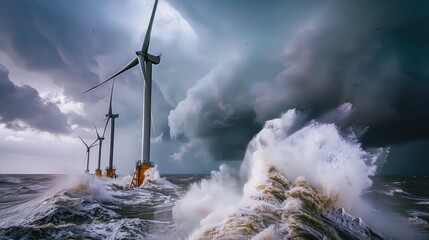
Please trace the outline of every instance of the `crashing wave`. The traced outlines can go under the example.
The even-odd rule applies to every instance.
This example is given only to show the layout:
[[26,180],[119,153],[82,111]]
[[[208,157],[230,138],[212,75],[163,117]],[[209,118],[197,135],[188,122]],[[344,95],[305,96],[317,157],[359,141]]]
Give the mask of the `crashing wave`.
[[282,239],[380,239],[383,238],[366,227],[362,220],[354,217],[344,211],[346,210],[336,209],[333,204],[337,200],[331,198],[309,185],[303,177],[299,177],[294,183],[289,183],[288,179],[274,166],[266,164],[267,180],[262,184],[256,186],[256,191],[250,195],[242,202],[241,206],[216,224],[202,227],[191,234],[190,239]]
[[[380,239],[384,238],[366,226],[360,218],[356,218],[345,211],[355,211],[361,203],[361,195],[372,183],[370,176],[374,175],[376,168],[374,163],[383,153],[382,148],[374,153],[364,152],[353,133],[343,135],[335,124],[329,122],[329,117],[324,117],[323,122],[312,121],[306,124],[302,120],[301,115],[294,110],[290,110],[279,118],[267,121],[264,127],[249,143],[240,173],[241,181],[232,181],[225,166],[221,166],[220,172],[212,173],[211,179],[192,185],[190,189],[176,205],[172,212],[175,218],[185,222],[184,228],[192,229],[188,239],[343,239]],[[351,104],[344,104],[335,111],[347,116],[351,110]]]

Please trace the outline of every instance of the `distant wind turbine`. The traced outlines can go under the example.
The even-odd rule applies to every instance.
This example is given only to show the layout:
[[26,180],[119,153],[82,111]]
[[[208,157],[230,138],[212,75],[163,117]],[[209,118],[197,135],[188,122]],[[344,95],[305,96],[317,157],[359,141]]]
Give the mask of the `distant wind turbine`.
[[144,78],[144,91],[143,109],[142,132],[142,144],[141,159],[146,168],[150,168],[152,164],[150,160],[150,149],[151,115],[151,103],[152,81],[152,64],[156,65],[160,63],[160,56],[156,56],[148,53],[151,31],[158,2],[158,0],[155,0],[151,16],[142,47],[141,51],[137,51],[135,55],[138,55],[123,68],[111,77],[86,91],[86,92],[90,91],[107,82],[113,79],[124,72],[139,64]]
[[106,121],[106,123],[104,127],[103,134],[100,136],[98,132],[97,127],[94,122],[93,122],[95,130],[97,135],[97,139],[99,147],[98,158],[98,166],[95,172],[96,176],[102,176],[102,172],[100,168],[101,164],[101,155],[102,143],[105,138],[104,137],[107,128],[108,122],[108,118],[107,118],[102,122]]
[[95,144],[97,140],[96,140],[92,143],[89,145],[79,136],[78,136],[79,138],[85,146],[86,148],[86,156],[87,164],[85,172],[88,173],[89,173],[89,164],[90,150],[91,148],[97,145],[98,144]]

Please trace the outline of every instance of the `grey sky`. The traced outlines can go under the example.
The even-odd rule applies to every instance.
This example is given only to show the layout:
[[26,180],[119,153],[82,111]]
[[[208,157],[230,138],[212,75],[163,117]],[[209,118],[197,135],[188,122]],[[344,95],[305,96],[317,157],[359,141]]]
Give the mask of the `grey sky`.
[[3,65],[0,65],[0,122],[4,124],[7,128],[19,131],[26,126],[19,123],[22,122],[31,128],[43,131],[66,134],[70,133],[70,128],[67,122],[66,116],[61,112],[59,108],[54,102],[44,101],[38,94],[37,90],[28,85],[18,86],[11,82],[8,76],[9,72]]
[[[162,53],[161,64],[154,67],[154,101],[155,137],[162,133],[162,142],[153,143],[152,158],[157,162],[161,172],[207,172],[225,161],[235,164],[242,159],[247,143],[261,128],[265,121],[276,117],[291,108],[296,108],[308,114],[309,118],[320,116],[345,102],[353,103],[354,112],[346,125],[369,129],[362,136],[363,145],[368,147],[391,146],[392,166],[387,161],[382,168],[383,174],[414,173],[422,174],[421,165],[426,166],[429,112],[425,110],[429,99],[429,52],[428,3],[421,1],[406,4],[399,1],[204,1],[161,1],[155,21],[150,49],[155,54]],[[76,172],[83,168],[84,149],[77,140],[77,135],[90,139],[95,138],[90,121],[101,122],[107,110],[109,84],[84,95],[83,91],[112,74],[134,57],[134,52],[140,48],[153,1],[28,1],[0,1],[0,62],[3,66],[0,73],[1,98],[1,116],[0,142],[12,147],[0,152],[0,163],[8,166],[5,171],[14,171],[13,160],[49,163],[57,166],[51,171],[62,171],[70,167]],[[140,136],[142,79],[140,71],[136,69],[116,79],[113,109],[119,115],[115,156],[116,166],[121,173],[129,173],[140,154]],[[51,155],[49,148],[42,146],[44,141],[57,151],[64,150],[64,157]],[[27,147],[29,141],[35,141],[46,153],[34,152],[34,147]],[[415,153],[412,159],[404,159],[404,169],[397,168],[408,151]],[[409,166],[412,160],[418,167]],[[107,161],[107,143],[104,155]]]

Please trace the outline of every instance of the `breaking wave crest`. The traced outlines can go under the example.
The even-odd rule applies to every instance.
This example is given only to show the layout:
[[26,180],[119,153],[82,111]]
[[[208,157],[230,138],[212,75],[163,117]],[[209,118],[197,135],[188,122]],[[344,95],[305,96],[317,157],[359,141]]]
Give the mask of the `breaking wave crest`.
[[[329,122],[329,114],[319,121],[315,120],[305,123],[301,114],[294,110],[289,110],[280,117],[266,122],[264,128],[249,142],[239,176],[234,176],[226,166],[221,166],[219,172],[212,172],[211,178],[192,185],[188,192],[181,198],[173,209],[173,216],[183,222],[183,227],[190,231],[189,239],[314,239],[383,239],[383,237],[366,226],[362,219],[355,217],[349,213],[357,214],[366,206],[361,196],[372,184],[370,177],[374,175],[376,169],[375,162],[385,153],[385,149],[377,149],[372,152],[364,151],[351,130],[345,135],[333,121]],[[340,114],[342,119],[351,112],[351,104],[344,104],[334,111],[333,116]]]

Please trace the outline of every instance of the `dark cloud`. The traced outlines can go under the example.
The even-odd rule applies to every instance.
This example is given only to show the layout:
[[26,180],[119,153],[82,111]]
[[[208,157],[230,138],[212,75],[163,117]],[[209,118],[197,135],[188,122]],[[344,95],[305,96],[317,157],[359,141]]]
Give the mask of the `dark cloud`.
[[[259,43],[245,50],[247,61],[237,65],[234,61],[228,61],[228,55],[224,57],[221,64],[201,79],[189,90],[185,99],[179,103],[169,116],[170,129],[172,137],[183,136],[189,140],[185,148],[192,148],[192,142],[196,139],[200,149],[202,144],[215,160],[240,159],[239,149],[244,149],[250,139],[261,127],[264,121],[277,117],[288,109],[295,108],[309,113],[308,118],[317,118],[347,101],[353,104],[354,111],[346,124],[361,127],[368,127],[368,131],[362,136],[365,146],[384,146],[401,143],[416,139],[428,138],[429,134],[429,112],[424,108],[429,102],[429,48],[426,44],[429,40],[429,29],[426,25],[429,20],[428,4],[424,2],[415,2],[413,6],[397,1],[361,1],[359,2],[336,2],[308,21],[295,36],[293,40],[286,44],[287,34],[283,29],[277,32],[284,33],[282,38],[278,33],[269,37],[262,35],[259,39],[267,38],[266,46]],[[201,19],[219,31],[219,36],[228,35],[228,28],[222,29],[224,21],[210,21],[210,16],[203,16],[205,3],[203,2],[183,11],[188,18]],[[283,57],[283,70],[276,72],[277,62],[272,61],[273,49],[282,48],[269,38],[282,39],[286,48]],[[224,14],[224,18],[228,20],[234,14]],[[258,11],[254,9],[254,20],[258,18]],[[279,21],[286,24],[287,18],[282,17]],[[271,76],[270,72],[275,72],[277,77]],[[252,30],[245,34],[251,35]]]
[[[218,42],[229,42],[222,47],[226,48],[233,48],[239,46],[247,46],[251,43],[264,44],[263,40],[270,41],[282,41],[282,39],[273,38],[272,34],[276,32],[283,32],[279,27],[288,27],[290,22],[296,22],[306,17],[314,11],[320,6],[320,2],[312,0],[303,2],[284,0],[273,0],[269,2],[254,0],[241,0],[233,1],[223,0],[217,1],[215,5],[209,1],[203,1],[193,0],[185,2],[178,0],[168,0],[193,26],[203,37],[214,39]],[[230,43],[235,40],[242,40],[236,45]],[[287,15],[288,22],[284,21]],[[271,37],[266,35],[271,33]]]
[[96,57],[104,53],[117,49],[129,35],[114,24],[109,25],[114,21],[108,18],[102,5],[115,5],[110,1],[95,1],[89,2],[85,1],[69,2],[63,1],[51,2],[35,0],[36,1],[8,1],[2,2],[0,10],[0,50],[6,53],[19,65],[31,71],[48,73],[56,84],[64,88],[64,94],[78,101],[83,102],[101,97],[95,93],[84,97],[81,93],[98,82],[97,67]]
[[8,71],[4,66],[0,65],[0,122],[6,125],[6,127],[17,130],[21,130],[27,126],[31,127],[31,128],[52,133],[68,133],[70,129],[67,124],[67,118],[60,110],[56,104],[43,100],[35,89],[27,85],[19,86],[14,85],[10,80],[8,76]]
[[[198,81],[196,85],[188,90],[186,98],[178,104],[176,108],[170,112],[169,121],[170,133],[172,137],[177,138],[184,137],[190,140],[190,144],[186,145],[187,151],[199,151],[204,150],[209,152],[212,158],[220,160],[241,160],[244,154],[247,143],[260,130],[261,124],[255,121],[255,114],[249,101],[248,91],[260,74],[259,70],[249,65],[247,60],[248,56],[232,55],[234,56],[225,56],[226,59],[204,77]],[[266,64],[261,64],[258,66],[266,66]]]
[[[322,16],[319,22],[299,34],[292,45],[287,47],[285,62],[289,66],[277,78],[274,83],[264,83],[255,88],[255,110],[260,120],[267,120],[290,108],[309,110],[316,116],[345,102],[351,102],[356,110],[350,118],[350,124],[370,127],[363,137],[364,144],[371,146],[384,146],[416,139],[429,138],[428,113],[425,106],[429,103],[429,55],[429,29],[426,24],[429,20],[429,3],[421,2],[405,6],[403,2],[366,1],[357,3],[343,3],[337,5]],[[327,18],[331,21],[327,23],[321,20]]]

